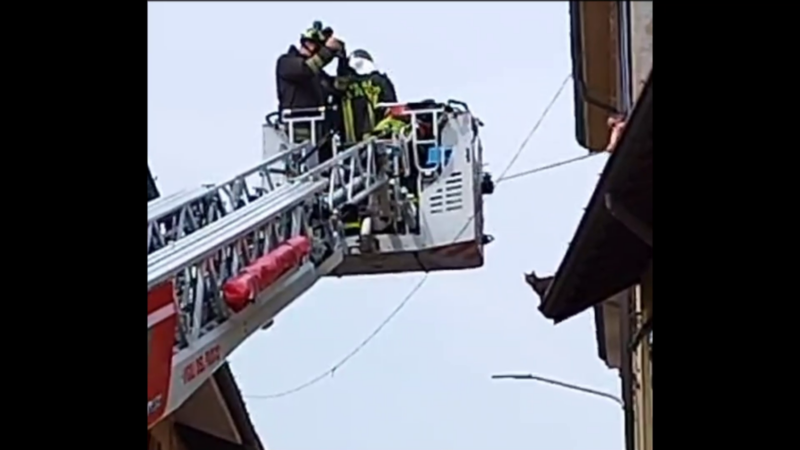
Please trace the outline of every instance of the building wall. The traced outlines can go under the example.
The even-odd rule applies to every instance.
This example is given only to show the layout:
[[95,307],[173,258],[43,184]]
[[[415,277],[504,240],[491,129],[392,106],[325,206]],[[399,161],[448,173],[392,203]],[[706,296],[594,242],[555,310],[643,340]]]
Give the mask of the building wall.
[[[632,372],[635,380],[633,396],[634,400],[635,450],[653,450],[653,432],[652,352],[650,336],[641,339],[640,344],[634,349]],[[652,1],[630,2],[631,64],[633,79],[634,99],[638,98],[652,69],[653,45],[653,16]],[[634,320],[638,330],[647,320],[652,318],[653,298],[653,267],[652,260],[647,270],[643,275],[640,285],[636,287],[635,306],[636,316]]]
[[[214,377],[204,382],[202,386],[193,393],[186,402],[171,414],[160,421],[148,432],[148,450],[197,450],[209,448],[216,450],[223,450],[232,448],[240,450],[258,450],[263,447],[251,438],[247,444],[243,443],[242,434],[247,425],[233,418],[230,404],[236,404],[229,396],[223,393],[220,384],[225,385],[225,381],[219,381],[221,373],[217,372]],[[229,370],[226,365],[220,371]]]
[[[639,344],[631,350],[627,348],[633,335],[622,340],[623,351],[632,351],[631,363],[632,387],[632,405],[634,420],[634,449],[639,450],[652,450],[653,440],[652,430],[653,412],[652,371],[652,361],[651,342],[649,337],[642,338]],[[622,52],[623,57],[618,64],[630,67],[632,78],[632,92],[634,101],[638,99],[652,69],[653,42],[652,1],[631,1],[626,3],[629,22],[627,26],[630,39],[630,51],[627,56]],[[653,277],[652,261],[647,270],[642,276],[641,283],[633,288],[632,296],[633,302],[632,335],[652,317]]]
[[[645,335],[633,350],[632,371],[634,379],[633,388],[633,405],[635,429],[635,450],[653,450],[653,435],[652,431],[653,419],[652,359],[652,347],[650,337]],[[652,262],[643,276],[641,284],[637,286],[634,299],[635,305],[635,316],[634,320],[637,330],[652,317],[653,305],[653,272]]]
[[173,416],[171,416],[164,419],[153,427],[149,432],[148,443],[148,450],[187,450],[181,441],[175,429]]
[[227,441],[238,444],[242,444],[242,439],[225,399],[220,390],[216,378],[215,376],[205,382],[201,387],[197,389],[185,403],[173,413],[174,419],[182,424]]
[[[627,1],[623,2],[581,2],[583,47],[582,59],[585,82],[594,94],[623,109],[629,109],[639,97],[652,69],[652,1]],[[638,284],[606,300],[601,309],[605,323],[606,364],[613,368],[619,368],[623,381],[623,389],[628,414],[632,413],[632,420],[626,419],[626,435],[629,439],[628,447],[637,450],[652,450],[653,395],[652,390],[652,339],[642,339],[640,345],[630,349],[631,338],[652,314],[652,262]],[[605,145],[609,135],[606,119],[609,113],[597,108],[587,108],[586,117],[580,118],[587,122],[589,140],[594,146]]]
[[633,82],[634,98],[638,98],[639,94],[644,86],[652,69],[653,31],[652,15],[653,9],[653,1],[635,1],[633,2],[628,2],[630,6],[630,14],[631,22],[630,26],[631,40],[631,66],[634,78]]
[[619,64],[617,18],[617,1],[594,1],[592,2],[575,2],[580,18],[578,39],[582,50],[580,70],[574,74],[576,83],[582,83],[586,95],[590,96],[593,100],[583,99],[582,115],[580,119],[585,127],[583,145],[593,151],[602,151],[608,143],[609,132],[607,122],[609,111],[594,102],[616,108],[620,108],[619,88]]

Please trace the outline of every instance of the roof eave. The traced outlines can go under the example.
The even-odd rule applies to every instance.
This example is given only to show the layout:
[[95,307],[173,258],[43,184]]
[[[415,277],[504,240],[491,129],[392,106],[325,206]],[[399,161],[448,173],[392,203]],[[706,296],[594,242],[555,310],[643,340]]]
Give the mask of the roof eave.
[[581,86],[580,82],[583,78],[583,59],[581,13],[580,1],[569,1],[570,25],[570,43],[572,64],[573,84],[573,94],[576,141],[583,147],[587,147],[586,114],[586,106],[581,91]]
[[607,355],[606,336],[604,314],[601,303],[593,306],[593,309],[595,324],[596,337],[598,356],[602,361],[607,361],[608,357]]
[[214,378],[225,401],[245,447],[254,450],[264,450],[263,445],[248,414],[245,403],[228,363],[224,363],[214,374]]
[[591,152],[604,151],[608,134],[606,124],[609,115],[616,115],[620,109],[619,100],[619,88],[617,80],[619,76],[618,31],[616,27],[618,14],[617,2],[605,1],[589,2],[569,1],[570,21],[570,42],[573,82],[573,94],[576,142]]
[[625,131],[621,137],[617,147],[608,161],[577,230],[574,238],[539,308],[542,314],[556,323],[563,321],[633,284],[630,274],[626,274],[627,278],[614,280],[618,286],[608,284],[610,292],[603,293],[604,297],[575,300],[568,298],[571,294],[567,290],[575,291],[575,286],[580,280],[570,279],[576,265],[585,263],[591,249],[589,240],[598,240],[596,236],[601,222],[608,222],[610,217],[605,205],[606,194],[613,191],[618,179],[624,178],[634,165],[632,159],[641,141],[643,133],[652,133],[652,72],[630,117]]

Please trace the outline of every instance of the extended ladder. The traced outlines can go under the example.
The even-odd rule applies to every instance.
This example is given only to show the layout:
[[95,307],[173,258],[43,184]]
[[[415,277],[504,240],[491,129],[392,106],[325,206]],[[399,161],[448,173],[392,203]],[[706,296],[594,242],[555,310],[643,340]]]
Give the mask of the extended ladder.
[[[274,156],[224,183],[172,195],[148,203],[148,340],[149,344],[148,393],[148,427],[175,410],[213,373],[231,352],[256,330],[270,324],[274,316],[340,263],[344,256],[343,234],[337,212],[344,205],[368,202],[371,196],[388,187],[391,174],[389,160],[373,140],[366,140],[307,171],[287,178],[282,184],[272,183],[273,176],[291,174],[309,148],[306,143]],[[253,275],[255,282],[244,280],[244,298],[235,284],[242,275]],[[173,337],[167,340],[150,337],[156,335],[165,336],[170,328]],[[168,299],[175,298],[175,307],[171,308]]]
[[[371,138],[340,151],[336,135],[311,132],[310,142],[294,145],[293,125],[315,130],[325,116],[325,107],[304,111],[283,111],[279,122],[264,124],[264,161],[222,183],[184,191],[148,202],[148,428],[175,410],[208,379],[234,349],[258,329],[268,327],[279,312],[326,275],[339,276],[475,268],[484,264],[483,247],[488,238],[483,234],[482,195],[487,194],[478,121],[461,102],[450,101],[445,104],[426,102],[401,105],[409,125],[381,140]],[[316,154],[324,143],[315,141],[321,136],[333,156],[320,164]]]

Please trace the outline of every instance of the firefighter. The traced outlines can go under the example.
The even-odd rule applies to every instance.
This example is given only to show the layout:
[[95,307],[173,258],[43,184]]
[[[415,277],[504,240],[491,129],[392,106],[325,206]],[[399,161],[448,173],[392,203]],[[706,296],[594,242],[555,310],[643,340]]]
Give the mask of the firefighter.
[[[386,73],[380,72],[377,68],[371,55],[365,50],[359,49],[352,52],[349,57],[349,65],[359,76],[364,77],[369,81],[369,88],[367,93],[374,105],[381,103],[397,103],[397,95],[393,83]],[[376,109],[376,117],[384,117],[386,112],[384,109]]]
[[[322,70],[340,54],[344,47],[343,43],[333,35],[333,31],[329,28],[323,29],[321,22],[317,21],[300,36],[300,47],[292,45],[287,52],[279,57],[276,64],[276,85],[280,110],[325,107],[329,105],[329,97],[334,94],[332,78]],[[310,138],[311,134],[310,125],[303,126],[299,124],[295,128],[295,142],[301,142]],[[319,160],[323,161],[331,157],[331,146],[319,143]],[[323,136],[332,124],[318,124],[317,136]]]
[[343,43],[331,34],[325,33],[320,22],[315,22],[314,26],[301,35],[299,48],[293,45],[289,48],[287,52],[278,58],[276,66],[276,81],[279,104],[279,109],[304,108],[325,106],[330,84],[329,76],[323,72],[323,68],[333,61],[337,54],[343,47]]
[[380,103],[395,103],[397,99],[393,84],[385,74],[378,71],[369,53],[363,50],[356,50],[350,55],[346,64],[339,64],[335,86],[340,93],[343,123],[341,131],[343,142],[350,144],[355,144],[369,135],[386,112],[376,106]]
[[[387,76],[377,70],[370,54],[362,49],[352,52],[346,61],[340,60],[335,83],[336,89],[340,92],[342,123],[340,134],[345,146],[357,143],[375,132],[375,127],[386,112],[376,106],[380,103],[396,103],[397,99],[393,84]],[[345,236],[359,235],[362,219],[365,215],[358,205],[347,205],[341,209]]]

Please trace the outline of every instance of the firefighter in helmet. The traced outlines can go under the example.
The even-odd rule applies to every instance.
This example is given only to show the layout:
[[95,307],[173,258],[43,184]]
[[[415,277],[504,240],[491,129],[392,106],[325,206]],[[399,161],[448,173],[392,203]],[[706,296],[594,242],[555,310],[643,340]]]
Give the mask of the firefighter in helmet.
[[341,137],[344,142],[350,144],[356,143],[368,136],[385,113],[382,109],[376,106],[381,103],[395,103],[397,99],[393,83],[385,73],[379,72],[374,63],[370,54],[364,50],[359,49],[351,53],[345,63],[341,59],[337,72],[335,87],[340,93],[342,117]]
[[[344,50],[344,44],[334,36],[331,28],[324,28],[321,22],[317,21],[300,36],[299,46],[291,45],[287,52],[279,57],[276,64],[276,86],[280,110],[327,107],[334,92],[333,79],[322,70]],[[297,124],[294,131],[296,143],[310,138],[310,125]],[[319,147],[319,161],[330,158],[331,149],[329,145]],[[323,136],[334,124],[318,124],[317,136]]]

